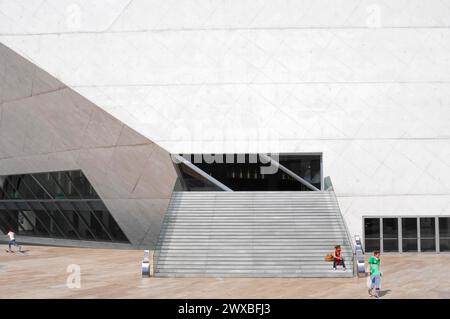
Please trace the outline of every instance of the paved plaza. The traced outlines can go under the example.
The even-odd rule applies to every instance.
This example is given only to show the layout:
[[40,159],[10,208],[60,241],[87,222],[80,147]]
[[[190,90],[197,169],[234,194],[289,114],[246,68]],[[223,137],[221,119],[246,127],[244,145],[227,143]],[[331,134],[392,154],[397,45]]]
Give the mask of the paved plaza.
[[[365,278],[360,278],[238,278],[142,278],[140,272],[140,264],[143,252],[139,250],[117,250],[27,246],[24,253],[7,254],[2,248],[0,256],[0,298],[346,298],[363,299],[368,298]],[[406,254],[402,255],[382,255],[382,265],[383,277],[382,292],[383,298],[450,298],[450,254]],[[69,288],[66,283],[71,274],[67,269],[76,269],[77,264],[80,268],[80,288]]]

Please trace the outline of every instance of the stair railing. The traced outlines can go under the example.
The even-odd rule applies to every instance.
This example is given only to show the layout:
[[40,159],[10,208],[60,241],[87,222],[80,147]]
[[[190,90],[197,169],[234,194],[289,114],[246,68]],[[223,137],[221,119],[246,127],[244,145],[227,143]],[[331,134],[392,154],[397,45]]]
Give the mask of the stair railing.
[[259,157],[263,159],[272,165],[278,168],[288,175],[302,184],[312,191],[320,191],[319,189],[298,175],[293,172],[283,165],[269,156],[264,154],[259,154]]
[[329,176],[328,176],[324,178],[324,187],[325,191],[329,191],[333,196],[338,206],[338,211],[342,222],[344,226],[347,237],[347,240],[352,250],[352,256],[354,256],[353,261],[353,275],[357,274],[356,273],[356,266],[357,268],[355,257],[356,252],[351,235],[350,234],[347,224],[343,215],[340,209],[336,194],[335,193],[333,185]]
[[[160,232],[157,243],[156,244],[153,251],[152,252],[152,276],[155,277],[157,268],[158,259],[161,251],[161,246],[159,246],[163,243],[165,234],[165,230],[162,229],[165,224],[167,216],[167,212],[163,219],[161,226]],[[170,206],[170,201],[169,204]]]
[[144,254],[141,266],[142,277],[149,277],[151,276],[150,269],[151,268],[149,254],[149,250],[144,250]]
[[365,267],[364,252],[362,246],[361,240],[359,235],[355,235],[355,250],[356,264],[356,268],[357,276],[360,277],[365,277]]
[[176,163],[180,163],[186,166],[214,185],[223,191],[232,192],[234,191],[228,187],[221,182],[198,167],[192,163],[190,161],[179,155],[173,154],[172,156],[172,160]]
[[[152,252],[152,263],[151,268],[152,272],[151,273],[153,277],[154,277],[156,273],[158,260],[161,250],[161,246],[164,241],[165,234],[166,230],[164,229],[164,225],[166,225],[166,222],[169,217],[167,213],[168,210],[174,200],[174,196],[177,191],[178,183],[176,182],[169,201],[166,211],[166,213],[163,218],[158,238],[158,240]],[[178,176],[177,181],[180,179]]]

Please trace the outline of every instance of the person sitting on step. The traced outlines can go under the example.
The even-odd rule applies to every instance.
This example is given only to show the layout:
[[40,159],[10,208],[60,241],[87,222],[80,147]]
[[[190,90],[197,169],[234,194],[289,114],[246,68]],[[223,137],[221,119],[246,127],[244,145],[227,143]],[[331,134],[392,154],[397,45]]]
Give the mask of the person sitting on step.
[[335,248],[333,255],[333,269],[336,270],[337,265],[342,265],[345,272],[346,268],[344,260],[344,259],[342,256],[342,250],[340,245],[336,245]]

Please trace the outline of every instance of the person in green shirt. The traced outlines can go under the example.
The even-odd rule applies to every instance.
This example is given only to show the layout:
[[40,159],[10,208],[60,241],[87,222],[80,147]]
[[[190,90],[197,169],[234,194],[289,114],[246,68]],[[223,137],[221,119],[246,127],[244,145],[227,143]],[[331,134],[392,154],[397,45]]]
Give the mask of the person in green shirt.
[[[369,270],[369,274],[371,278],[371,286],[369,290],[369,295],[378,298],[380,297],[380,292],[381,276],[382,274],[380,270],[380,253],[379,251],[375,251],[373,256],[369,259],[368,263],[370,268]],[[373,294],[373,293],[375,289],[375,294]]]

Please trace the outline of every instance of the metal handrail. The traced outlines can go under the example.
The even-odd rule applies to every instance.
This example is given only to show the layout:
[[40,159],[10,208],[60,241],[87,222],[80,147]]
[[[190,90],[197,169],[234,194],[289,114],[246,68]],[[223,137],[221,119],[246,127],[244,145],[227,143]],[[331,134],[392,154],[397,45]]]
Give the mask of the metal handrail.
[[[152,252],[152,276],[154,277],[156,273],[157,264],[158,260],[159,252],[160,252],[160,248],[159,246],[162,241],[161,240],[161,236],[164,236],[162,226],[161,227],[160,233],[158,241],[155,246],[153,251]],[[163,220],[162,224],[163,226],[167,215],[167,214],[166,215]]]
[[355,235],[355,248],[356,266],[357,276],[360,277],[365,277],[365,266],[364,251],[362,245],[361,240],[359,235]]
[[[165,231],[163,227],[166,223],[166,221],[169,217],[166,209],[166,214],[164,215],[159,233],[158,240],[152,252],[152,276],[155,276],[156,272],[157,264],[160,251],[160,246],[159,246],[163,241],[163,239],[165,235]],[[176,184],[175,182],[174,188],[172,191],[171,197],[168,204],[168,208],[170,206],[173,200],[173,197],[176,192],[175,190]]]
[[[338,211],[340,215],[342,222],[344,225],[345,231],[347,235],[347,239],[351,248],[352,252],[353,257],[356,253],[355,248],[353,245],[353,241],[348,228],[347,224],[343,215],[340,209],[336,194],[335,193],[333,185],[331,181],[331,178],[329,176],[324,179],[328,179],[330,186],[326,190],[333,194],[335,200],[338,205]],[[356,264],[355,259],[357,258],[353,258],[353,274],[355,275],[356,268]]]
[[141,266],[142,277],[150,277],[151,275],[151,271],[150,269],[151,267],[149,255],[149,250],[144,250],[144,254]]
[[155,248],[152,252],[152,276],[155,277],[156,272],[157,260],[158,256],[157,258],[157,249],[155,246]]
[[224,191],[230,192],[234,191],[216,179],[212,176],[208,174],[192,163],[183,157],[179,155],[174,154],[173,156],[172,154],[172,159],[176,161],[178,163],[184,164],[185,165],[194,171],[198,174]]
[[265,160],[281,170],[305,186],[309,189],[313,191],[320,191],[319,189],[298,175],[293,172],[283,165],[269,156],[264,154],[259,154],[259,157]]

